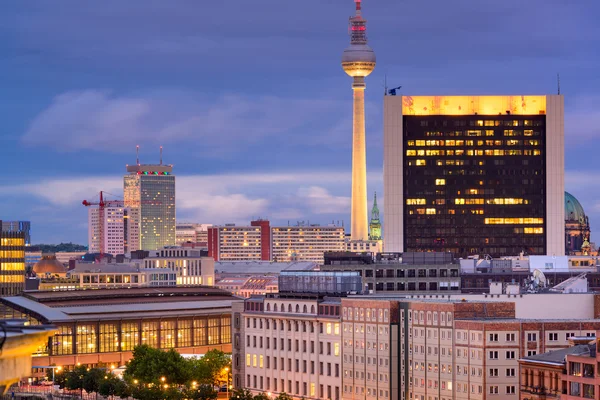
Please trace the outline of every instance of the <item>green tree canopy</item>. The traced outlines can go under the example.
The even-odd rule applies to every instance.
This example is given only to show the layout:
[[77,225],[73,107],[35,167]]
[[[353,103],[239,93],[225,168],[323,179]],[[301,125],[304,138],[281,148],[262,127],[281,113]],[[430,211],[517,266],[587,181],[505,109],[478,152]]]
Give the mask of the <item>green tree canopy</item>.
[[185,384],[191,380],[191,371],[189,362],[173,349],[165,352],[146,345],[136,346],[133,352],[133,357],[127,365],[124,376],[128,381],[138,380],[142,384],[154,383],[155,384]]

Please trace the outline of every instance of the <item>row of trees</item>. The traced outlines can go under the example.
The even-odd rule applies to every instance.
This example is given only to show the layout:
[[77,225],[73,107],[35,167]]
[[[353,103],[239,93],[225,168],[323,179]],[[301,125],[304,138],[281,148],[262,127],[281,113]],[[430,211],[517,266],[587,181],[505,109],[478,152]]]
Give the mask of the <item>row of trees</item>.
[[229,384],[229,373],[231,366],[231,358],[220,350],[210,350],[203,357],[186,359],[173,349],[166,351],[159,350],[146,345],[136,346],[133,352],[133,357],[127,364],[122,381],[105,368],[96,368],[88,369],[82,366],[77,367],[70,371],[65,371],[55,375],[55,384],[70,390],[84,390],[89,393],[95,392],[104,396],[133,397],[140,400],[154,400],[167,399],[171,400],[190,399],[217,399],[217,393],[215,389],[224,383]]
[[285,393],[282,393],[276,397],[272,398],[267,395],[263,393],[258,394],[253,396],[252,392],[246,389],[237,389],[230,394],[230,400],[292,400],[293,398],[289,395]]

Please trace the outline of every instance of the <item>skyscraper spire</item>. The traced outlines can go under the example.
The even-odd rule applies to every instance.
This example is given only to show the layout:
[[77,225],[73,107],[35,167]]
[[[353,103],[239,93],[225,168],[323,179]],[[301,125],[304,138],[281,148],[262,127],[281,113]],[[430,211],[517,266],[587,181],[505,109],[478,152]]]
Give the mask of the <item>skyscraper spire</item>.
[[366,20],[362,18],[361,0],[355,0],[356,10],[356,16],[349,18],[350,46],[345,49],[342,56],[342,66],[345,72],[353,78],[353,127],[352,178],[351,219],[351,240],[367,240],[369,234],[367,212],[366,150],[365,131],[365,108],[364,104],[365,78],[375,69],[376,59],[373,50],[367,45]]

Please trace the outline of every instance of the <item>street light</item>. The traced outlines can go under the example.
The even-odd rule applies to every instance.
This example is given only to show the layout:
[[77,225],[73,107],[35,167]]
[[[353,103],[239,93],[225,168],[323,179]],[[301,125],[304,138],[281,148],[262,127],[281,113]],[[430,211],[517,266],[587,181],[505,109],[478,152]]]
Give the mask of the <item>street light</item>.
[[226,378],[226,396],[228,400],[229,398],[229,369],[230,368],[226,367],[224,369],[227,375]]

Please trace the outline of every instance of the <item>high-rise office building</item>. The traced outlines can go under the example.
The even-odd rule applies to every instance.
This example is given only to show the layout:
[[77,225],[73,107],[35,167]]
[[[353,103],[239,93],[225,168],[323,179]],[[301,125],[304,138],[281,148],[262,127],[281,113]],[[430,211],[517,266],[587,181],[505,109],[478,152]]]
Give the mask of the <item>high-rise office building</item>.
[[25,233],[22,231],[16,231],[10,232],[0,231],[0,296],[14,296],[19,294],[24,290],[25,270]]
[[387,252],[421,251],[449,251],[461,256],[488,254],[495,257],[513,255],[521,253],[564,255],[565,220],[564,215],[564,114],[563,95],[542,96],[385,96],[384,104],[384,206],[386,221],[384,229],[384,246]]
[[23,232],[25,241],[25,246],[31,246],[31,238],[30,234],[31,226],[31,221],[2,221],[2,226],[1,228],[3,232]]
[[174,246],[176,242],[175,227],[176,223],[175,194],[175,177],[172,173],[173,165],[165,165],[161,163],[157,165],[145,164],[127,165],[127,173],[124,177],[124,196],[125,206],[130,210],[129,239],[130,251],[140,250],[156,250],[168,246]]
[[342,56],[342,66],[345,72],[353,78],[353,113],[352,170],[351,224],[351,234],[352,240],[366,241],[369,235],[367,215],[367,194],[366,161],[365,116],[364,94],[366,86],[365,79],[375,68],[376,60],[374,52],[367,44],[366,27],[366,20],[362,17],[361,0],[355,0],[356,6],[356,15],[350,18],[349,27],[351,42],[350,46],[345,49]]
[[[105,207],[102,214],[98,208],[88,208],[88,234],[89,252],[93,254],[101,252],[100,239],[104,240],[104,245],[102,248],[104,252],[112,255],[123,254],[127,253],[129,250],[127,241],[129,236],[128,232],[129,218],[129,210],[124,207],[109,207]],[[99,234],[102,226],[104,230],[104,235]],[[100,215],[103,215],[104,223],[100,222]]]

